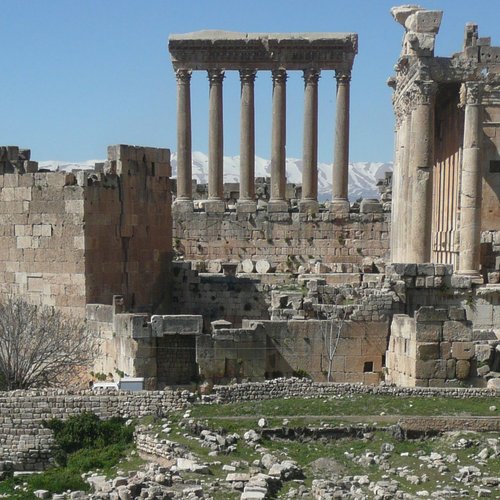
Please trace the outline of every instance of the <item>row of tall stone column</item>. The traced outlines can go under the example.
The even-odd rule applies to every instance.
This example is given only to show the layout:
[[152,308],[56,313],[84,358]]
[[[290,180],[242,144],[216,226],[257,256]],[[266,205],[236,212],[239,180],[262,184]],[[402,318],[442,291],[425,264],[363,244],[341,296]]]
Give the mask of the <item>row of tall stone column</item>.
[[[393,181],[393,219],[391,249],[393,262],[423,263],[432,261],[432,172],[434,164],[434,121],[435,99],[438,84],[432,81],[421,81],[415,86],[409,99],[411,103],[407,112],[398,117],[396,131],[395,159],[396,163]],[[477,274],[479,268],[480,252],[481,167],[480,160],[481,118],[481,106],[480,102],[481,86],[480,82],[465,82],[462,86],[464,113],[464,129],[459,201],[460,213],[459,227],[460,251],[458,258],[458,272],[466,274]]]
[[[303,170],[302,187],[302,198],[298,208],[303,212],[316,212],[318,208],[318,83],[321,71],[307,68],[304,72],[305,91],[304,96]],[[240,69],[241,88],[240,141],[240,194],[236,209],[241,212],[252,212],[256,210],[255,191],[255,130],[254,85],[257,71],[249,69]],[[288,212],[288,203],[286,199],[286,87],[287,73],[285,69],[272,70],[273,89],[272,100],[271,175],[271,191],[268,206],[268,212]],[[223,70],[209,70],[209,148],[208,199],[203,203],[206,212],[223,212],[225,208],[223,197]],[[192,210],[191,102],[190,93],[191,69],[178,69],[176,73],[177,83],[177,196],[174,206],[183,210]],[[336,123],[333,174],[332,210],[344,212],[349,211],[348,192],[349,112],[350,72],[337,72]]]

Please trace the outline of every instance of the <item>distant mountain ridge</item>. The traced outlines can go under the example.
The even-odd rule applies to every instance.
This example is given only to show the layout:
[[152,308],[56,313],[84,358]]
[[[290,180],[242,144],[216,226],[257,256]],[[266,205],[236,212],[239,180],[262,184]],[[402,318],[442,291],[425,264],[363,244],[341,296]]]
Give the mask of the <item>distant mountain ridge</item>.
[[[392,171],[392,162],[357,162],[349,164],[349,197],[351,201],[361,198],[378,198],[379,194],[376,185],[378,180],[384,178],[386,172]],[[332,164],[318,163],[318,197],[320,201],[331,199],[332,187]],[[45,161],[39,163],[39,168],[67,171],[77,169],[91,169],[96,162],[100,162],[104,160],[90,160],[82,162]],[[208,182],[208,156],[201,152],[192,152],[193,176],[199,183],[204,184]],[[224,156],[224,182],[233,183],[239,182],[239,156]],[[287,182],[301,184],[302,180],[302,159],[287,158],[286,170]],[[271,169],[271,161],[256,156],[255,161],[255,177],[270,177]],[[176,178],[177,170],[177,154],[173,152],[171,157],[172,171],[172,176]]]

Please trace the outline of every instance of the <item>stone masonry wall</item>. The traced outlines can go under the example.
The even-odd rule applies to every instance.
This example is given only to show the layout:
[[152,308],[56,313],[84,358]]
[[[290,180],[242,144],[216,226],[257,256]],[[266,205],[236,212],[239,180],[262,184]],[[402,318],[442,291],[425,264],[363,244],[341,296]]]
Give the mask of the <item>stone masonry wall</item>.
[[269,319],[269,303],[268,296],[271,285],[262,282],[258,274],[235,277],[212,273],[200,273],[191,269],[191,263],[174,262],[172,268],[172,292],[171,313],[178,312],[181,307],[183,314],[198,314],[203,316],[205,331],[210,331],[210,323],[215,320],[223,319],[230,322],[235,327],[241,326],[243,319]]
[[98,393],[88,392],[75,394],[62,391],[46,390],[28,391],[0,392],[0,471],[7,467],[16,470],[40,470],[46,468],[49,463],[53,441],[51,431],[41,428],[42,420],[57,418],[63,419],[87,411],[92,412],[105,419],[117,416],[128,418],[141,417],[147,415],[163,415],[171,411],[182,410],[190,404],[191,396],[187,391],[172,391],[129,393],[121,392]]
[[286,270],[295,260],[297,266],[313,257],[319,259],[326,265],[338,263],[360,265],[364,257],[379,258],[388,258],[389,244],[389,224],[390,214],[382,212],[382,206],[377,202],[361,208],[361,213],[351,213],[345,216],[336,215],[328,211],[319,212],[315,214],[291,213],[269,213],[262,209],[250,214],[227,211],[222,214],[208,214],[203,211],[185,212],[173,212],[173,225],[174,250],[183,255],[186,260],[207,260],[240,261],[244,259],[267,259],[278,266],[278,270]]
[[85,245],[82,188],[78,186],[74,175],[70,173],[22,173],[14,172],[0,175],[0,292],[4,297],[10,294],[19,295],[33,303],[54,306],[67,313],[81,315],[84,310],[86,298],[85,281]]
[[330,366],[329,352],[332,356],[332,381],[337,382],[363,382],[369,384],[377,384],[381,380],[388,335],[388,323],[383,321],[372,322],[311,320],[291,320],[287,321],[245,321],[242,329],[220,328],[214,329],[211,335],[202,335],[197,338],[197,360],[200,372],[204,379],[216,382],[245,379],[256,381],[283,376],[290,376],[299,372],[306,373],[315,381],[325,381]]
[[404,315],[395,315],[391,327],[391,334],[387,356],[387,380],[398,385],[409,386],[442,386],[448,382],[456,380],[474,382],[472,377],[477,376],[477,359],[487,347],[489,358],[491,349],[489,345],[483,346],[473,342],[472,323],[465,320],[465,310],[457,307],[443,308],[435,308],[427,305],[415,312],[414,319]]
[[171,199],[169,178],[170,172],[170,151],[166,149],[119,145],[108,147],[108,160],[104,166],[106,175],[85,174],[86,185],[83,209],[85,216],[85,254],[87,285],[87,303],[111,304],[113,295],[123,295],[128,308],[155,310],[165,297],[166,280],[171,254],[171,226],[170,221]]
[[150,308],[159,305],[164,296],[166,274],[171,254],[170,194],[169,177],[169,150],[128,146],[111,146],[108,151],[109,159],[99,171],[57,172],[37,172],[37,163],[25,159],[26,151],[19,152],[18,148],[0,148],[0,293],[5,296],[9,294],[20,295],[33,303],[56,307],[66,313],[83,317],[86,303],[98,302],[110,304],[114,293],[123,295],[130,306]]
[[448,388],[420,387],[416,388],[406,387],[396,387],[385,385],[377,386],[343,383],[336,384],[326,383],[317,383],[308,379],[288,378],[280,378],[259,383],[250,382],[239,384],[214,386],[212,394],[204,397],[208,401],[213,401],[219,404],[234,403],[246,401],[254,401],[295,397],[311,397],[344,396],[356,394],[373,394],[390,395],[396,397],[411,397],[418,396],[464,398],[487,397],[498,395],[494,390],[479,388]]

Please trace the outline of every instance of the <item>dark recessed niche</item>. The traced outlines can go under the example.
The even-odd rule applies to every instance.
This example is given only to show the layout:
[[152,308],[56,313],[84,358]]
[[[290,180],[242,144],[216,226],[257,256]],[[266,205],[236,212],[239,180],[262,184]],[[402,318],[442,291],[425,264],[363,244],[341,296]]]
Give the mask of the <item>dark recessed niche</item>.
[[500,160],[491,160],[490,163],[490,173],[500,173]]

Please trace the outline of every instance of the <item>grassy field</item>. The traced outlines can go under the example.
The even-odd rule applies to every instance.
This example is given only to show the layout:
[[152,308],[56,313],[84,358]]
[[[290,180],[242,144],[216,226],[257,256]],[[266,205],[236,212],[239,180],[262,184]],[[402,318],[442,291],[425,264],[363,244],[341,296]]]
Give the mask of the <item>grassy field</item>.
[[[500,411],[500,397],[468,399],[417,397],[400,398],[383,395],[366,395],[358,394],[344,397],[306,398],[292,398],[222,405],[196,405],[192,407],[188,419],[222,434],[236,431],[241,437],[248,429],[258,429],[257,420],[265,416],[269,427],[281,427],[286,417],[288,427],[317,427],[340,424],[373,423],[376,429],[361,438],[320,439],[303,442],[284,439],[263,438],[260,445],[281,460],[291,459],[296,461],[305,473],[304,485],[310,487],[314,479],[324,478],[335,471],[340,474],[367,475],[371,482],[386,478],[397,480],[404,491],[415,494],[419,490],[435,491],[445,484],[452,484],[474,495],[473,485],[458,484],[454,478],[463,465],[477,465],[475,457],[487,444],[489,439],[498,438],[498,433],[453,432],[425,439],[399,441],[384,429],[393,417],[406,416],[482,416],[498,417]],[[105,473],[113,475],[118,467],[123,470],[132,470],[142,464],[138,457],[129,456],[133,446],[127,437],[117,446],[102,439],[109,431],[93,436],[94,423],[90,420],[87,424],[88,431],[98,442],[87,443],[92,449],[93,461],[89,462],[84,449],[73,450],[74,443],[81,442],[81,427],[73,429],[65,441],[69,451],[65,467],[60,467],[39,475],[0,481],[0,494],[16,500],[34,499],[33,490],[41,488],[54,492],[69,489],[86,489],[79,475],[86,470],[99,468]],[[184,425],[186,421],[181,412],[167,416],[172,431],[162,436],[162,425],[166,420],[150,417],[144,418],[138,423],[152,425],[160,438],[165,438],[183,445],[209,467],[211,478],[223,482],[226,474],[222,469],[222,465],[238,463],[238,472],[250,472],[252,462],[260,458],[262,453],[239,438],[236,450],[229,454],[221,453],[214,457]],[[379,454],[386,443],[394,447],[388,459],[388,469],[381,469],[377,464],[361,465],[353,458],[368,453]],[[444,473],[423,463],[420,457],[432,452],[458,456],[455,462],[448,464],[449,471]],[[480,465],[483,475],[500,476],[500,459],[491,459]],[[406,468],[427,479],[417,485],[400,476],[398,471]],[[213,494],[215,500],[238,498],[240,494],[226,488]],[[331,470],[319,472],[315,464],[320,458],[331,462]],[[292,482],[285,483],[277,498],[284,498],[287,491],[299,483]],[[464,436],[471,442],[466,448],[457,447],[456,442]],[[198,476],[185,473],[182,479],[196,481]],[[115,432],[121,432],[119,425]]]
[[[211,418],[251,416],[280,417],[323,416],[373,416],[382,414],[397,416],[492,416],[500,414],[500,397],[462,399],[438,397],[414,397],[404,398],[385,395],[360,394],[350,396],[307,399],[303,398],[278,399],[219,405],[195,405],[192,411],[192,416],[199,418]],[[490,406],[496,406],[497,412],[490,411]]]

